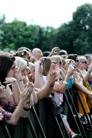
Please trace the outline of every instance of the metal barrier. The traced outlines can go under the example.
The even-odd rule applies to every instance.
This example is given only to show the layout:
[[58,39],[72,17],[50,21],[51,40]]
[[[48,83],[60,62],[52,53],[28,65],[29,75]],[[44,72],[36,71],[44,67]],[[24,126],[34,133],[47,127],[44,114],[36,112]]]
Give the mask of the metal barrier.
[[[76,132],[80,133],[82,135],[83,138],[85,137],[85,138],[87,138],[87,135],[84,129],[84,128],[78,116],[78,113],[74,103],[74,104],[73,99],[72,99],[73,97],[71,97],[69,90],[66,90],[66,92],[64,93],[64,97],[65,97],[65,102],[67,102],[67,104],[69,108],[69,110],[71,112],[71,116],[72,116],[71,120],[69,122],[72,122],[72,124],[75,124],[76,125],[77,131]],[[76,115],[77,119],[75,118]],[[72,122],[74,120],[74,122]],[[70,103],[69,100],[70,100]],[[73,105],[71,106],[71,105]],[[72,120],[72,119],[74,119]]]
[[[39,102],[31,109],[30,113],[30,117],[26,119],[22,119],[22,118],[19,120],[17,125],[16,126],[12,126],[7,124],[3,125],[0,125],[0,138],[36,138],[54,138],[54,136],[58,138],[58,137],[65,138],[70,138],[69,134],[68,134],[64,124],[62,120],[62,118],[61,113],[57,115],[55,115],[51,105],[47,97]],[[67,115],[69,123],[72,129],[74,129],[75,132],[81,134],[81,138],[88,138],[88,136],[82,123],[81,122],[80,118],[79,118],[77,109],[73,99],[74,97],[73,89],[68,89],[70,90],[66,90],[66,91],[64,94],[64,114]],[[81,102],[84,112],[85,110],[85,109],[82,103],[81,98],[79,98]],[[71,122],[72,122],[75,129],[73,128],[72,127]],[[89,125],[91,129],[91,124],[89,124]],[[12,128],[12,132],[11,130]]]

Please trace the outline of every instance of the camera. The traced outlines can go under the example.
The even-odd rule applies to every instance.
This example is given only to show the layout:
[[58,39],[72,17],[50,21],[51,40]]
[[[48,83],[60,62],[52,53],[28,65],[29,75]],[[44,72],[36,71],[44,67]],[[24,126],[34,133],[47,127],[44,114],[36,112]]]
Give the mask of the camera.
[[59,53],[60,50],[58,48],[56,52]]
[[77,68],[73,65],[70,65],[68,68],[68,69],[75,68]]

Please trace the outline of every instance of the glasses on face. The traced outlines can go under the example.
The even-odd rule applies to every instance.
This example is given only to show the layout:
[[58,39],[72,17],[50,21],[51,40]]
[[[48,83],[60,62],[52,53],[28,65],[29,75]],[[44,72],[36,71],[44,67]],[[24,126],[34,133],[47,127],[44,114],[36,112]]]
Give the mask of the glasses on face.
[[52,63],[54,64],[58,64],[57,63],[53,61]]
[[80,62],[83,63],[87,64],[87,61],[83,61],[85,62]]
[[16,65],[15,65],[10,69],[15,70],[16,69]]
[[60,60],[59,62],[60,66],[62,63]]
[[76,60],[76,62],[79,62],[79,60]]
[[31,59],[30,55],[28,58],[29,59]]

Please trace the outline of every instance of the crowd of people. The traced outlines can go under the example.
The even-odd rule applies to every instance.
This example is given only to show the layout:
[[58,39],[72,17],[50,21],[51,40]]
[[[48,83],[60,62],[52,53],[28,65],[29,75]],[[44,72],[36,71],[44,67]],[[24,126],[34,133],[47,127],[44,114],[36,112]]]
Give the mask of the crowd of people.
[[[61,106],[64,101],[63,99],[63,95],[66,90],[66,89],[70,89],[74,85],[77,89],[80,95],[87,114],[91,112],[92,96],[92,72],[91,74],[92,68],[92,57],[88,54],[82,55],[72,54],[68,54],[66,50],[62,50],[58,47],[54,47],[51,51],[46,51],[42,52],[40,48],[35,48],[31,51],[29,48],[25,47],[20,47],[16,52],[8,53],[3,53],[5,52],[0,53],[0,122],[5,122],[12,125],[16,125],[20,117],[26,118],[29,117],[31,107],[32,107],[40,100],[51,95],[53,95],[53,99],[57,104],[57,106]],[[63,113],[62,118],[62,119],[70,136],[73,138],[75,137],[79,137],[81,136],[77,134],[72,131],[67,120],[67,118]],[[80,102],[78,98],[77,100],[78,108],[78,113],[85,114]]]

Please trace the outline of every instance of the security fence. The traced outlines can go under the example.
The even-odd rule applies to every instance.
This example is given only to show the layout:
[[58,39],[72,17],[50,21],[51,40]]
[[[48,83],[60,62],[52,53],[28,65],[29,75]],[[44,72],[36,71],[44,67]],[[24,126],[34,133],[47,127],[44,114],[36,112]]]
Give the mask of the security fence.
[[[86,112],[80,96],[77,90],[76,89],[76,93],[74,93],[74,88],[75,90],[74,86],[73,88],[66,90],[66,92],[64,94],[64,99],[63,110],[62,107],[56,107],[55,103],[51,100],[53,97],[54,96],[45,98],[37,103],[34,107],[31,108],[30,114],[29,118],[23,119],[25,118],[20,118],[16,126],[14,126],[6,124],[0,124],[0,138],[70,138],[62,119],[62,114],[65,114],[69,123],[70,126],[74,132],[80,134],[80,137],[83,138],[91,138],[92,134],[91,135],[92,127],[92,123],[91,114],[87,114]],[[85,114],[85,117],[87,121],[87,123],[83,120],[83,116],[80,116],[78,112],[77,106],[76,97],[79,98],[80,101]]]

